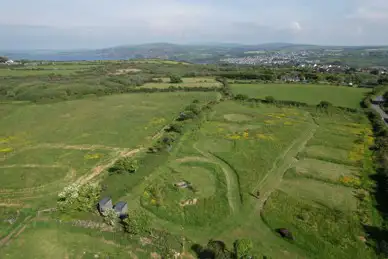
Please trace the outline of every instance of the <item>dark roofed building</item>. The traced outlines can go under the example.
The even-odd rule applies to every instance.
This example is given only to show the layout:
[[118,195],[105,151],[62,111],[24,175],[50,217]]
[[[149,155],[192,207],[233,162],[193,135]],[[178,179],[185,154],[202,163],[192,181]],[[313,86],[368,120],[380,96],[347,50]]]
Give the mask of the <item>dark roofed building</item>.
[[117,202],[113,208],[114,208],[120,218],[125,217],[127,216],[128,210],[128,206],[126,202],[120,201],[118,202]]
[[101,199],[98,204],[98,208],[100,212],[101,213],[107,210],[108,209],[112,209],[113,205],[112,200],[110,197],[106,197],[102,199]]

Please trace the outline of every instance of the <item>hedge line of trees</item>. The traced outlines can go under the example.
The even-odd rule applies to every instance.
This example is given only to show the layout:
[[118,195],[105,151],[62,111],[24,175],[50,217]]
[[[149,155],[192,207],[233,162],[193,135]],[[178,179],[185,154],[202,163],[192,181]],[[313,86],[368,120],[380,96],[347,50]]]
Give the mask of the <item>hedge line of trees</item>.
[[374,178],[377,185],[374,193],[377,204],[377,208],[381,214],[384,221],[382,226],[378,227],[373,227],[367,226],[366,229],[369,234],[376,242],[376,247],[377,252],[384,256],[388,257],[388,130],[380,114],[371,108],[371,96],[376,93],[376,90],[364,99],[363,105],[366,110],[368,117],[372,124],[375,138],[374,152],[375,156],[375,162],[377,174]]
[[260,103],[273,104],[278,106],[297,107],[309,107],[327,110],[333,108],[338,109],[349,112],[358,112],[358,110],[356,109],[346,107],[334,106],[329,102],[325,101],[321,101],[319,104],[315,105],[311,105],[304,102],[300,102],[291,100],[278,100],[276,99],[272,96],[267,96],[263,99],[259,98],[250,98],[249,96],[241,94],[236,94],[233,98],[238,101],[243,101]]

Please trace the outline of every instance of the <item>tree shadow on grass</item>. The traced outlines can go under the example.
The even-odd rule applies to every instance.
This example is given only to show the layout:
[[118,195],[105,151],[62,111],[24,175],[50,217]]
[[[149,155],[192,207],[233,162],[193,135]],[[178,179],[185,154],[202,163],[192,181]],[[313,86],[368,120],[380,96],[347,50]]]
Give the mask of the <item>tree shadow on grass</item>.
[[[379,170],[376,175],[371,176],[371,178],[376,184],[375,190],[372,193],[375,199],[376,203],[375,207],[379,212],[384,219],[387,220],[388,212],[388,201],[387,196],[388,182],[388,178],[382,170]],[[368,244],[373,247],[377,253],[381,255],[388,256],[388,231],[385,226],[381,227],[373,226],[368,226],[364,225],[364,230],[368,235],[368,239],[372,241]]]
[[209,249],[198,244],[194,244],[191,248],[197,256],[197,258],[202,259],[215,259],[215,253]]

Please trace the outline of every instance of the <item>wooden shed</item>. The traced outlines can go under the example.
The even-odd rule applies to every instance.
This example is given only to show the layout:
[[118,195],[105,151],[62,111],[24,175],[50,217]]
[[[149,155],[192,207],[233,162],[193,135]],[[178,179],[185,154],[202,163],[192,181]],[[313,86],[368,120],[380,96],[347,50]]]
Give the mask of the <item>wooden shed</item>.
[[113,207],[112,199],[109,197],[104,197],[106,198],[101,199],[98,204],[98,209],[100,213],[102,213],[106,210],[108,209],[112,209]]
[[128,206],[126,202],[121,201],[117,202],[114,206],[115,207],[113,207],[117,214],[120,218],[126,217],[128,214]]

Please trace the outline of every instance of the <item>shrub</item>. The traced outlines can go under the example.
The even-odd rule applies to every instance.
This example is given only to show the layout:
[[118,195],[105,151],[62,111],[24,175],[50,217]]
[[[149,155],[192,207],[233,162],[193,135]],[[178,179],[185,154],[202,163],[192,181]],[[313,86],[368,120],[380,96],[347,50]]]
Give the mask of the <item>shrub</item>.
[[112,208],[109,208],[102,212],[103,218],[105,223],[111,226],[116,226],[116,225],[118,222],[118,216],[116,211]]
[[235,96],[235,100],[242,100],[240,101],[248,100],[249,99],[248,95],[238,94]]
[[330,102],[326,101],[322,101],[316,106],[319,108],[328,109],[328,108],[333,106]]
[[176,75],[171,75],[170,78],[170,83],[177,84],[177,83],[181,83],[183,82],[180,76]]
[[266,96],[265,98],[265,102],[268,103],[275,103],[276,101],[274,97],[272,96]]
[[127,218],[123,220],[122,224],[123,222],[124,231],[128,233],[133,235],[144,234],[150,232],[151,219],[147,214],[140,210],[133,210],[135,211],[130,211]]
[[95,207],[100,196],[101,188],[98,184],[88,184],[81,186],[77,184],[73,184],[64,188],[64,190],[58,194],[57,206],[59,210],[64,212],[73,211],[94,211]]
[[195,114],[195,115],[199,115],[201,111],[201,108],[197,105],[193,103],[193,104],[188,105],[185,109],[187,111],[189,111]]
[[169,132],[175,132],[180,134],[181,132],[182,134],[183,129],[183,125],[179,123],[173,123],[173,125],[172,123],[166,131]]
[[138,170],[139,167],[138,162],[137,160],[133,160],[130,158],[123,158],[116,161],[116,162],[108,171],[112,174],[134,173]]
[[234,246],[236,258],[249,258],[250,254],[251,253],[253,248],[253,244],[251,240],[247,239],[239,239],[241,240],[237,240],[234,242]]

